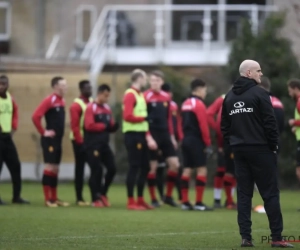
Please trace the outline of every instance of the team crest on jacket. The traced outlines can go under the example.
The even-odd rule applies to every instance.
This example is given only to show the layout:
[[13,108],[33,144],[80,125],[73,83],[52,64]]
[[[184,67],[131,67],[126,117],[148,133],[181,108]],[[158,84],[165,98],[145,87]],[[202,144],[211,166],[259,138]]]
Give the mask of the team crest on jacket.
[[245,107],[245,103],[241,101],[234,103],[233,105],[235,109],[231,110],[232,111],[228,114],[231,115],[243,113],[249,113],[253,112],[253,108],[247,108]]
[[94,156],[97,157],[99,156],[99,152],[96,150],[94,150]]
[[169,105],[167,104],[169,103],[165,102],[163,103],[164,107],[167,107]]
[[140,150],[142,149],[142,144],[140,143],[137,144],[137,149]]

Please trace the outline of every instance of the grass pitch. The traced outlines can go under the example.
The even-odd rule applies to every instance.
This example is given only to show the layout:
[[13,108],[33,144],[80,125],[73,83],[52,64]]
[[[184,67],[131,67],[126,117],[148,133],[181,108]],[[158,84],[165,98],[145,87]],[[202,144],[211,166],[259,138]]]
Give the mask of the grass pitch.
[[[211,212],[185,211],[165,206],[153,211],[126,211],[126,190],[124,186],[113,186],[110,191],[109,197],[112,204],[112,208],[77,207],[73,205],[67,208],[46,208],[43,204],[42,188],[40,184],[27,184],[23,184],[23,197],[29,200],[33,203],[29,206],[9,205],[0,207],[0,250],[74,250],[92,249],[111,250],[170,250],[239,249],[240,239],[236,218],[236,211],[218,210]],[[293,236],[298,240],[300,235],[300,212],[295,211],[300,205],[300,191],[282,191],[281,196],[281,201],[284,220],[284,235]],[[253,221],[253,236],[256,249],[269,249],[270,245],[266,243],[261,243],[261,237],[270,235],[266,215],[253,213],[252,217]],[[59,184],[59,198],[74,203],[74,187],[70,184]],[[0,184],[0,193],[4,201],[11,201],[11,184]],[[206,190],[204,201],[211,206],[212,200],[212,190]],[[257,205],[262,203],[261,199],[256,191],[253,204]],[[85,200],[89,199],[88,186],[84,186]],[[300,249],[300,244],[295,242],[294,247]],[[191,192],[190,197],[194,197],[195,193]]]

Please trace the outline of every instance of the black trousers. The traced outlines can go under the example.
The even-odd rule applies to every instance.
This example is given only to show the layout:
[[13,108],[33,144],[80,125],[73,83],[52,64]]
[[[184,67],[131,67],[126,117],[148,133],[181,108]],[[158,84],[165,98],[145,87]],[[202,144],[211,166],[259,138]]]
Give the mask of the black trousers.
[[[109,188],[113,180],[116,173],[116,167],[114,159],[114,155],[108,143],[105,143],[97,145],[89,145],[86,149],[87,162],[91,170],[91,174],[89,182],[90,189],[91,191],[92,201],[95,201],[99,199],[99,196],[103,195],[106,196]],[[103,184],[103,169],[102,164],[106,169],[106,173]]]
[[281,237],[283,226],[283,220],[281,212],[279,195],[277,165],[277,155],[269,149],[265,147],[258,148],[245,151],[245,149],[241,150],[234,149],[235,172],[237,181],[238,221],[240,233],[243,239],[251,239],[251,224],[252,226],[251,218],[252,200],[254,188],[254,183],[256,183],[260,194],[264,202],[264,206],[269,220],[269,227],[271,231],[271,236],[274,241],[283,239]]
[[84,170],[86,159],[86,155],[83,144],[77,144],[73,139],[72,142],[73,150],[75,162],[75,184],[76,200],[79,201],[83,200],[82,191],[83,193],[84,175]]
[[124,134],[124,139],[125,145],[127,152],[129,165],[129,169],[127,173],[126,183],[127,187],[127,197],[134,197],[134,190],[136,184],[137,186],[137,191],[138,197],[142,197],[145,185],[147,179],[147,175],[150,169],[149,164],[149,152],[144,132],[128,132]]
[[16,199],[20,197],[21,189],[21,166],[17,150],[10,134],[0,134],[0,173],[2,168],[3,163],[5,163],[6,164],[11,176],[13,187],[13,199]]

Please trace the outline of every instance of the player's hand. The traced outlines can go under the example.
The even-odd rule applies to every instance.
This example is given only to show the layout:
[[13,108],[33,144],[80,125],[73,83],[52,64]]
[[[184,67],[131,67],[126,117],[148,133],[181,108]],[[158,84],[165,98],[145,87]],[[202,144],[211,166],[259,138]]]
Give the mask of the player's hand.
[[178,147],[178,144],[173,134],[171,137],[171,139],[172,143],[175,149],[179,148]]
[[295,133],[296,131],[296,127],[292,127],[291,131],[293,132],[291,133]]
[[53,130],[46,130],[44,133],[44,137],[49,137],[53,138],[55,135],[55,131]]
[[213,150],[212,146],[207,146],[209,147],[206,147],[205,151],[207,155],[207,157],[209,157],[213,154]]
[[153,136],[147,136],[147,139],[146,137],[148,148],[151,150],[157,150],[158,146],[157,148],[157,143],[155,141],[152,137]]
[[290,126],[293,126],[295,121],[294,119],[289,119],[289,121],[288,122]]

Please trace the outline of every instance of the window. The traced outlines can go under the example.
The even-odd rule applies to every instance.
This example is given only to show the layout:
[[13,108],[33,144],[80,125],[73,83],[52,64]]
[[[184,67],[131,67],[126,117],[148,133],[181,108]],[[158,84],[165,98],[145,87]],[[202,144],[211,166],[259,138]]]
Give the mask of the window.
[[6,2],[0,2],[0,41],[6,41],[10,39],[11,25],[11,11],[10,4]]
[[80,5],[77,11],[76,16],[76,45],[80,47],[84,45],[88,40],[95,24],[97,16],[97,12],[95,6],[91,5]]

